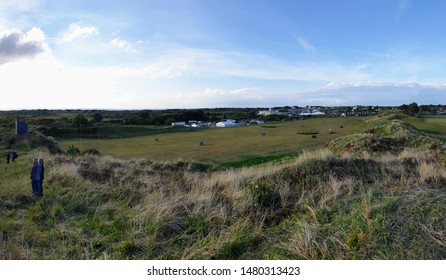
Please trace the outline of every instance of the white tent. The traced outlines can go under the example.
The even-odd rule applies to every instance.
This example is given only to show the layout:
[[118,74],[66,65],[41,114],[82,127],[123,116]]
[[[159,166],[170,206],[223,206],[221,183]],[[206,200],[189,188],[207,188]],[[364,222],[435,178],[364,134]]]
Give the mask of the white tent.
[[235,120],[229,119],[225,119],[220,122],[216,123],[216,127],[231,127],[238,126],[241,124]]

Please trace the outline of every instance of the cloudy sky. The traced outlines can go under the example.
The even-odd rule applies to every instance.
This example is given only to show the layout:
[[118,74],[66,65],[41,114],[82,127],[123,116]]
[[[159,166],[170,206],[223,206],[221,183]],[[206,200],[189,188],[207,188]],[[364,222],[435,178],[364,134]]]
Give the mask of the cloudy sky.
[[400,105],[404,103],[435,104],[446,104],[446,15],[446,1],[427,0],[164,0],[0,0],[0,109],[41,109],[92,108],[117,109],[248,107],[265,107],[291,105]]

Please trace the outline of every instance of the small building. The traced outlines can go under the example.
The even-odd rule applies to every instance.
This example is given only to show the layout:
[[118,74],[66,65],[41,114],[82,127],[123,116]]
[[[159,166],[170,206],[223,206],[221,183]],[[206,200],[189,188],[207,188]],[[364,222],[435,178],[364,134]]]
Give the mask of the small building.
[[186,124],[186,122],[172,122],[172,126],[185,126]]
[[313,110],[311,113],[312,116],[325,115],[325,113],[318,110]]
[[16,133],[17,135],[27,133],[28,131],[28,125],[26,121],[22,121],[19,116],[17,116],[16,127]]
[[264,121],[255,119],[253,119],[249,121],[249,125],[253,125],[264,124]]
[[191,123],[190,126],[190,127],[195,128],[203,128],[204,126],[205,125],[201,122],[193,122],[195,123]]
[[264,116],[275,115],[282,115],[282,113],[277,110],[275,110],[271,108],[268,109],[270,110],[266,110],[260,111],[259,110],[258,115]]
[[307,109],[305,109],[298,115],[303,116],[314,116],[325,115],[325,113],[318,110],[317,109],[313,110]]
[[441,108],[437,111],[437,115],[446,115],[446,108]]
[[230,119],[223,119],[223,120],[217,123],[216,122],[216,127],[231,127],[240,126],[240,123],[238,121]]

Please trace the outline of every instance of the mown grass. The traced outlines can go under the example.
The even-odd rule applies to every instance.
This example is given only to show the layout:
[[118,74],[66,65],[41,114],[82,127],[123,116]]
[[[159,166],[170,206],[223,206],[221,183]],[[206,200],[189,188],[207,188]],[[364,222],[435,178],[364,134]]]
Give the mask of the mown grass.
[[236,161],[221,163],[217,166],[220,166],[224,168],[240,168],[253,166],[262,164],[275,162],[283,160],[295,158],[297,155],[297,153],[287,153],[283,154],[277,154],[266,156],[249,156],[243,159]]
[[192,131],[193,129],[185,127],[161,127],[139,126],[109,125],[107,126],[84,127],[82,128],[58,128],[53,132],[58,139],[88,138],[97,139],[105,139],[128,138],[132,137],[153,135],[157,134],[185,132]]
[[410,122],[414,127],[418,129],[435,135],[446,136],[446,116],[426,116],[415,119],[411,119]]
[[[361,132],[365,126],[364,118],[314,118],[299,121],[275,123],[270,125],[227,128],[217,128],[200,130],[188,133],[178,133],[154,135],[149,137],[139,137],[123,139],[103,140],[83,139],[60,141],[61,145],[66,149],[73,144],[83,150],[94,148],[98,150],[103,154],[123,159],[146,158],[156,161],[166,161],[189,160],[216,162],[223,162],[240,161],[248,157],[265,157],[274,154],[282,154],[291,153],[306,148],[321,147],[337,137]],[[317,138],[313,140],[312,135],[298,134],[299,131],[319,130]],[[198,145],[199,141],[204,141],[204,146]],[[329,128],[333,130],[333,134],[328,133]],[[154,140],[158,137],[158,142]]]

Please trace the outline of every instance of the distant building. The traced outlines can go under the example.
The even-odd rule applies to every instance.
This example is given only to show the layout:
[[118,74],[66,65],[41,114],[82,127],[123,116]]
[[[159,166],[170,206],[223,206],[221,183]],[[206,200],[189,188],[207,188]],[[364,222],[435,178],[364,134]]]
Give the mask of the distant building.
[[249,125],[253,125],[264,124],[264,121],[255,119],[253,119],[249,121]]
[[437,115],[446,115],[446,108],[439,108],[441,109],[437,111]]
[[185,126],[186,124],[186,122],[172,122],[172,126]]
[[220,122],[216,123],[216,127],[231,127],[240,126],[240,123],[238,121],[230,119],[225,119]]
[[22,121],[19,116],[17,116],[16,127],[16,133],[17,135],[27,133],[28,131],[28,125],[26,121]]
[[305,109],[298,115],[303,116],[312,116],[325,115],[325,113],[318,110],[315,110]]
[[197,128],[203,128],[204,126],[205,125],[201,122],[194,122],[190,124],[190,127]]
[[266,116],[273,115],[282,115],[282,113],[277,110],[273,110],[272,108],[269,108],[269,110],[265,110],[261,111],[258,112],[258,115]]

